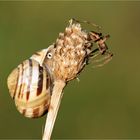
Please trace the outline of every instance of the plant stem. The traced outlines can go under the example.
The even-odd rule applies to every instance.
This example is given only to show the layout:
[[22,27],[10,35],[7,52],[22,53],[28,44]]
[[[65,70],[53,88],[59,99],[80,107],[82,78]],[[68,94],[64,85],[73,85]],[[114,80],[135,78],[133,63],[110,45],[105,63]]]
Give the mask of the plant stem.
[[58,111],[61,101],[63,94],[62,92],[64,87],[65,87],[66,83],[63,81],[57,80],[54,82],[54,86],[52,94],[49,108],[46,120],[44,132],[42,140],[50,140],[52,132],[56,118]]

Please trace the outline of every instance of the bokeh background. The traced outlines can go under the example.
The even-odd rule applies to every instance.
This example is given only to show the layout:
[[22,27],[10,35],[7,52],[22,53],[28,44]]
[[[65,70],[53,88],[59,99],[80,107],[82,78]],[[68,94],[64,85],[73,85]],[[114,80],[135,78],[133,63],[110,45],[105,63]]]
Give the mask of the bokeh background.
[[[92,64],[88,65],[79,77],[81,82],[74,81],[70,82],[64,91],[64,95],[58,115],[52,136],[53,139],[65,139],[100,138],[104,139],[105,138],[140,138],[140,26],[140,2],[103,2],[91,1],[63,2],[45,1],[27,2],[22,2],[0,2],[0,138],[19,138],[41,139],[45,122],[46,116],[38,119],[28,119],[19,114],[19,113],[16,109],[13,101],[9,95],[6,82],[7,77],[11,70],[24,60],[30,57],[34,52],[47,47],[54,42],[57,37],[59,32],[63,32],[65,27],[68,25],[68,20],[73,17],[80,20],[88,20],[102,26],[101,32],[105,34],[110,34],[111,38],[107,42],[109,48],[114,54],[112,61],[103,67],[94,69],[92,68]],[[91,30],[96,30],[93,26],[83,24],[83,26]]]

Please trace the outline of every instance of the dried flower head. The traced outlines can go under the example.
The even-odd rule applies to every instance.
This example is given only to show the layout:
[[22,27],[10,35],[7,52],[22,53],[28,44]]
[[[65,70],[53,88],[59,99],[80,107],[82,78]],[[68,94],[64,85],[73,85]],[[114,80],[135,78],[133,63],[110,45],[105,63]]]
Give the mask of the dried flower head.
[[[94,58],[95,61],[92,62],[94,62],[103,61],[104,62],[96,66],[100,66],[104,64],[109,61],[112,57],[112,53],[108,52],[107,49],[108,49],[106,44],[105,43],[106,39],[110,36],[108,35],[104,37],[101,33],[98,33],[93,31],[89,31],[83,30],[80,24],[80,23],[73,19],[70,19],[68,27],[66,27],[64,33],[59,33],[59,35],[55,43],[49,48],[47,58],[51,58],[49,59],[45,59],[45,62],[48,66],[54,78],[55,79],[62,80],[66,82],[71,80],[77,77],[77,76],[88,62],[90,58]],[[100,56],[104,56],[102,58],[98,57]]]

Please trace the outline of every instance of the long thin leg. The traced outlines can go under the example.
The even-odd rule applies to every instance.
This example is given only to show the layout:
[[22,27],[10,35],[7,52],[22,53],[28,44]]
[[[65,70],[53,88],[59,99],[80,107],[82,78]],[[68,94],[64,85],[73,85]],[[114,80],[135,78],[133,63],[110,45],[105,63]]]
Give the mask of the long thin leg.
[[93,68],[101,67],[108,63],[112,58],[111,56],[110,58],[105,61],[103,62],[105,63],[99,64],[98,64],[92,67]]
[[[100,67],[101,67],[109,62],[112,58],[113,54],[109,52],[108,53],[107,51],[108,55],[102,58],[92,61],[92,62],[96,64],[97,65],[93,66],[93,68]],[[98,62],[102,62],[101,64],[97,64],[95,63],[100,63]],[[105,60],[105,61],[104,62],[104,60]]]
[[71,19],[74,21],[80,23],[86,23],[95,27],[99,30],[101,29],[101,26],[97,25],[94,23],[88,21],[82,20],[83,21],[77,20],[74,18]]
[[[101,62],[113,56],[112,55],[112,54],[108,52],[105,52],[109,54],[104,54],[104,57],[103,57],[99,59],[91,61],[95,63]],[[105,57],[105,55],[106,55],[106,56]]]

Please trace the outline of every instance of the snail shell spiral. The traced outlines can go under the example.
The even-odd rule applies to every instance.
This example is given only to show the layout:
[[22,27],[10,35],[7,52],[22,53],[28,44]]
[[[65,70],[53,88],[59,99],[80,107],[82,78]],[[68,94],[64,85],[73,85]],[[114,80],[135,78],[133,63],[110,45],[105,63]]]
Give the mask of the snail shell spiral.
[[12,71],[8,78],[7,82],[10,94],[13,99],[14,99],[15,103],[16,106],[19,112],[25,116],[30,118],[34,118],[39,117],[46,113],[50,102],[51,93],[52,91],[53,81],[51,77],[51,75],[47,67],[41,63],[43,62],[42,59],[44,58],[45,54],[47,51],[47,49],[45,49],[41,51],[34,54],[30,59],[23,61],[19,66]]

